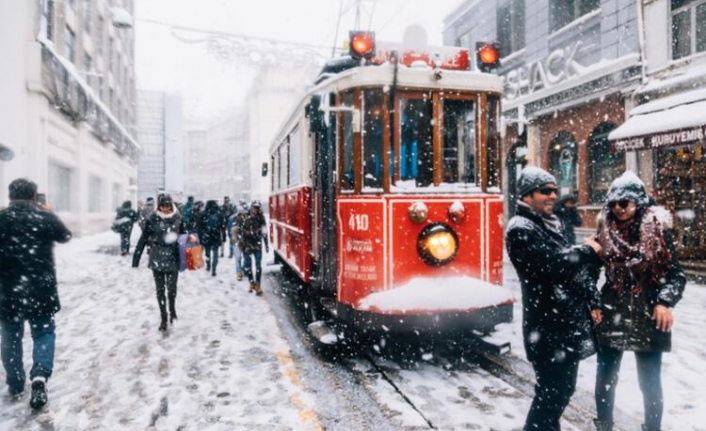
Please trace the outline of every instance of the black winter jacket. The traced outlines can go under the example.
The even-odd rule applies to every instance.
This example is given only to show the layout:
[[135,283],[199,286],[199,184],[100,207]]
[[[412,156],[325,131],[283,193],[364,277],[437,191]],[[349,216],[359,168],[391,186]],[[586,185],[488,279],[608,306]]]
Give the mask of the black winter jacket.
[[41,210],[31,201],[13,201],[8,208],[0,211],[0,319],[5,320],[20,318],[28,318],[51,315],[61,310],[58,294],[53,249],[54,242],[65,243],[71,239],[72,234],[55,214]]
[[157,210],[146,220],[145,227],[135,248],[132,265],[134,267],[138,267],[141,256],[145,246],[149,244],[149,268],[158,272],[176,272],[179,268],[179,251],[177,239],[179,234],[186,233],[181,216],[175,208],[174,211],[168,216]]
[[669,230],[664,230],[664,238],[670,252],[671,257],[666,275],[658,284],[649,286],[637,294],[633,293],[634,282],[623,286],[619,294],[613,280],[607,279],[601,290],[601,299],[603,307],[603,322],[597,327],[599,343],[617,350],[626,351],[660,351],[667,352],[671,350],[671,332],[665,332],[658,329],[652,317],[655,306],[659,304],[672,308],[678,303],[682,296],[686,283],[686,277],[679,263],[672,236]]
[[601,262],[596,252],[589,246],[571,246],[561,234],[546,227],[540,216],[525,206],[518,205],[516,216],[510,220],[506,233],[506,244],[508,253],[521,281],[523,309],[523,337],[528,360],[534,363],[549,363],[566,360],[580,360],[596,352],[596,339],[590,310],[600,308],[598,294],[588,268],[598,266]]
[[116,211],[116,215],[114,223],[114,226],[116,226],[116,232],[129,235],[132,231],[133,225],[138,220],[138,215],[136,211],[131,208],[118,207]]
[[564,203],[568,200],[573,199],[572,195],[567,195],[556,201],[554,208],[554,213],[562,222],[564,235],[570,245],[574,245],[576,242],[575,227],[580,227],[582,224],[582,220],[576,208],[568,208],[564,207]]

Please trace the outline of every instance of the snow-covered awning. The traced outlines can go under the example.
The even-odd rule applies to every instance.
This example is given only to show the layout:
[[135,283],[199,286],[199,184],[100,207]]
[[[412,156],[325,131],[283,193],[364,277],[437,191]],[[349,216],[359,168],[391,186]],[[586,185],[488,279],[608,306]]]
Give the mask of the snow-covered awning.
[[613,141],[613,145],[616,151],[628,151],[683,146],[706,143],[706,93],[706,89],[699,89],[653,101],[637,107],[630,111],[630,118],[622,125],[609,134],[609,140]]

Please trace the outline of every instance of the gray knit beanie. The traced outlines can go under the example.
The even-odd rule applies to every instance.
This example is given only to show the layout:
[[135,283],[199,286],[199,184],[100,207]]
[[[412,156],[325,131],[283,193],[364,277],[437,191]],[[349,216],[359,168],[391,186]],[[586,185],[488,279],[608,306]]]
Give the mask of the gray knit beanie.
[[554,176],[542,169],[537,167],[528,166],[523,169],[517,184],[517,189],[518,197],[522,198],[527,195],[549,183],[556,184],[557,182]]

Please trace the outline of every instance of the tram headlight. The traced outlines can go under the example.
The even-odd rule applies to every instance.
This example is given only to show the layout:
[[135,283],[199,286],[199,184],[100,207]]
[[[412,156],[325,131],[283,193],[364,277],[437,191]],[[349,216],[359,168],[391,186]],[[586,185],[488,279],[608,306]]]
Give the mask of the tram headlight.
[[454,231],[448,226],[440,223],[436,223],[425,227],[419,235],[417,242],[417,251],[421,258],[428,264],[435,266],[442,266],[450,263],[456,256],[458,249],[458,238]]
[[410,219],[413,223],[418,224],[422,223],[427,220],[428,214],[428,208],[424,202],[419,201],[413,203],[408,209]]

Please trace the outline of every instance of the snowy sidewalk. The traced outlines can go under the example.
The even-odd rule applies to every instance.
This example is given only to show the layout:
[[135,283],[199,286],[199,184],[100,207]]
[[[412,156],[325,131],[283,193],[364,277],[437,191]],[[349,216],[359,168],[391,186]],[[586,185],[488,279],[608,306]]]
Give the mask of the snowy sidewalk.
[[[314,430],[320,428],[312,411],[313,401],[302,388],[287,345],[280,333],[265,298],[248,294],[246,281],[235,281],[232,259],[222,259],[219,264],[219,275],[213,278],[205,270],[181,273],[178,286],[177,311],[179,318],[166,334],[158,332],[159,317],[152,274],[147,267],[147,256],[143,255],[139,270],[130,268],[131,258],[95,252],[99,248],[119,244],[117,235],[107,232],[58,246],[55,251],[62,309],[57,316],[57,346],[54,374],[49,383],[49,405],[39,414],[32,414],[28,406],[28,388],[21,401],[12,401],[7,394],[4,370],[0,370],[0,430]],[[25,369],[31,367],[31,338],[27,329],[25,336]]]

